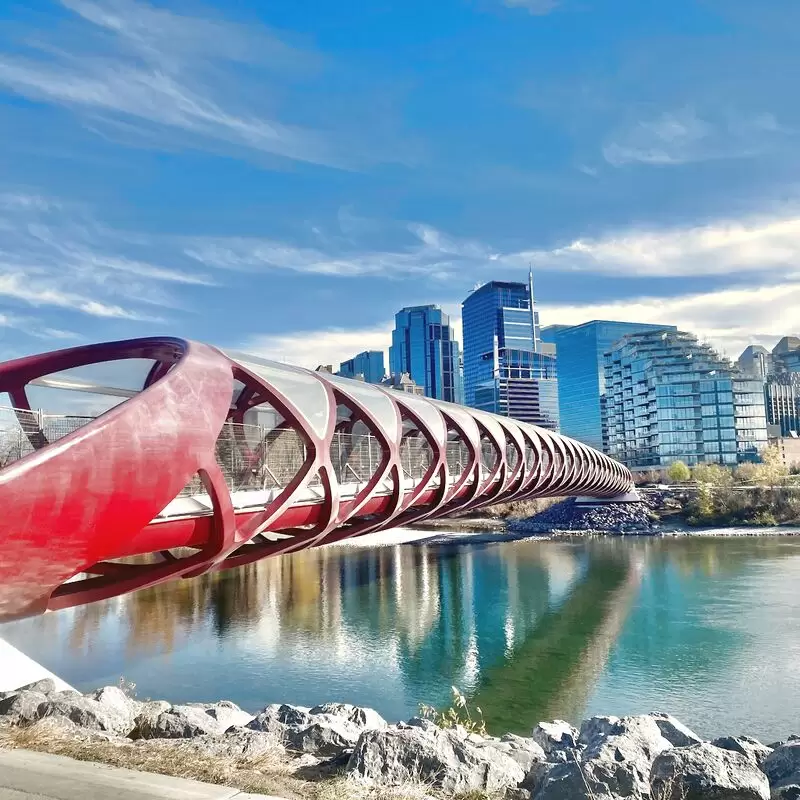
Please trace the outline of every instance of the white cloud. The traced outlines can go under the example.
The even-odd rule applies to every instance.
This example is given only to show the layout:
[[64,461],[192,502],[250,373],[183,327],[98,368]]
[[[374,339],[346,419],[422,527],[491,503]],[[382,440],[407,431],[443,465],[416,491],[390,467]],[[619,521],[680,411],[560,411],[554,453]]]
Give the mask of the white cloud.
[[377,276],[389,278],[411,275],[433,279],[489,280],[494,277],[527,272],[529,262],[537,269],[569,274],[579,272],[647,277],[688,277],[726,275],[733,273],[790,277],[800,273],[800,216],[789,215],[733,220],[720,220],[701,227],[637,228],[610,232],[598,238],[581,238],[551,249],[533,249],[502,252],[497,248],[478,241],[450,236],[426,224],[411,224],[406,227],[407,245],[390,249],[366,249],[350,238],[343,242],[318,235],[325,247],[305,247],[282,241],[262,238],[224,237],[197,237],[180,242],[184,254],[210,268],[252,271],[280,270],[342,277]]
[[[232,24],[226,21],[183,16],[130,0],[107,0],[100,2],[61,0],[76,16],[76,31],[60,36],[53,47],[42,33],[26,37],[27,55],[20,55],[16,45],[12,53],[0,54],[0,85],[29,99],[65,106],[82,115],[92,129],[119,132],[119,126],[152,139],[154,133],[180,132],[183,146],[201,147],[212,142],[292,159],[343,167],[353,161],[343,152],[334,153],[325,136],[311,129],[282,123],[269,114],[254,110],[253,98],[245,95],[258,87],[258,98],[268,97],[274,71],[301,73],[318,57],[293,50],[265,29]],[[230,67],[234,61],[247,62],[248,68],[260,70],[257,78]]]
[[602,319],[672,325],[695,334],[711,343],[714,347],[735,359],[749,343],[762,343],[773,344],[782,336],[797,333],[800,329],[796,309],[800,303],[800,282],[792,281],[759,286],[751,286],[667,297],[644,297],[621,300],[614,302],[567,305],[540,303],[540,315],[543,325],[556,324],[577,324],[595,319]]
[[366,328],[343,329],[335,328],[289,332],[279,335],[255,335],[236,348],[240,350],[267,358],[313,369],[320,365],[332,365],[336,371],[341,362],[360,352],[367,350],[387,351],[391,340],[391,325]]
[[622,126],[611,135],[603,147],[603,154],[607,162],[617,167],[633,163],[665,166],[720,159],[745,158],[761,154],[792,133],[781,125],[773,114],[766,112],[744,115],[731,112],[702,117],[691,107],[661,113],[653,118],[639,120]]
[[504,256],[505,260],[522,265],[532,261],[535,268],[559,271],[582,271],[603,274],[619,274],[643,276],[674,276],[725,275],[733,273],[770,273],[791,274],[800,271],[800,216],[788,216],[745,220],[720,221],[700,227],[624,231],[610,234],[598,239],[578,239],[564,246],[548,250],[532,250]]

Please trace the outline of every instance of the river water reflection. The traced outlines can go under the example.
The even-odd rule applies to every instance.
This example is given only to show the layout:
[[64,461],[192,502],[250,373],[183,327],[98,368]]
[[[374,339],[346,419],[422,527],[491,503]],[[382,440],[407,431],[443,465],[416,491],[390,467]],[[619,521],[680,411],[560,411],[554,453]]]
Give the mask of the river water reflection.
[[243,569],[172,584],[110,601],[1,627],[3,637],[83,691],[124,678],[136,682],[138,695],[184,701],[228,698],[253,711],[272,701],[309,705],[333,699],[373,707],[390,719],[408,718],[420,703],[446,705],[452,684],[469,693],[483,709],[491,730],[527,732],[538,719],[561,717],[575,722],[592,713],[626,714],[668,709],[704,736],[746,733],[771,741],[800,731],[800,538],[701,538],[527,542],[466,546],[334,547],[267,561]]

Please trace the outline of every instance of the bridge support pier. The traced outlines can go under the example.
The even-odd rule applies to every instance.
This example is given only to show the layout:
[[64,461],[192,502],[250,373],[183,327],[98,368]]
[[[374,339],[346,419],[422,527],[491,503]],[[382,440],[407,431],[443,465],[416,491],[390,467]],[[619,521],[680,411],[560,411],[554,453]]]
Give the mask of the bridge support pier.
[[634,487],[629,490],[611,498],[597,498],[585,496],[579,496],[574,499],[577,506],[586,507],[599,507],[612,504],[627,503],[635,503],[642,502],[642,498]]

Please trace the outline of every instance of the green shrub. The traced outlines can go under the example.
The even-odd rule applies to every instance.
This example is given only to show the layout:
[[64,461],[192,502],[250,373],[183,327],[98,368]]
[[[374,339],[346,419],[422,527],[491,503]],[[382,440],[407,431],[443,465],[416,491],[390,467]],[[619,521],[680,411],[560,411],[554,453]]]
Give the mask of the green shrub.
[[441,728],[451,728],[462,727],[471,733],[486,735],[487,733],[482,711],[480,707],[474,707],[475,718],[470,711],[468,701],[463,693],[456,687],[452,685],[452,705],[447,709],[440,711],[430,706],[420,704],[419,708],[421,717],[429,720]]
[[667,471],[668,480],[672,483],[683,483],[689,481],[691,478],[691,472],[688,466],[682,461],[676,459],[669,467]]

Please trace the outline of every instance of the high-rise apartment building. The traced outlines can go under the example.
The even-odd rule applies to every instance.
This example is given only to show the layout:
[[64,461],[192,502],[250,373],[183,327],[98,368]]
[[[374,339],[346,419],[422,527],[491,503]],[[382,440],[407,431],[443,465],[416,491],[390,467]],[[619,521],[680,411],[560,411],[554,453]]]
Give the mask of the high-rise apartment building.
[[464,347],[464,386],[467,405],[558,431],[558,390],[555,356],[543,351],[531,280],[527,283],[492,281],[478,288],[463,301],[462,308]]
[[738,366],[743,373],[765,380],[773,371],[773,362],[771,353],[764,347],[760,345],[750,345],[742,352],[737,361]]
[[608,445],[604,411],[605,393],[604,356],[625,335],[642,331],[665,330],[676,330],[676,326],[670,326],[601,320],[595,320],[574,326],[554,325],[542,330],[542,340],[555,343],[558,368],[558,384],[560,429],[562,433],[600,450],[606,450]]
[[605,389],[609,453],[633,469],[663,468],[679,459],[692,466],[703,462],[728,464],[757,459],[759,452],[768,444],[762,381],[743,374],[706,344],[701,344],[694,335],[679,331],[654,331],[630,334],[615,344],[605,358]]
[[455,403],[463,403],[463,395],[460,368],[460,349],[448,317],[438,306],[428,305],[404,308],[396,314],[392,342],[389,353],[390,371],[393,376],[407,373],[416,384],[423,387],[426,396]]
[[354,378],[361,376],[368,383],[378,384],[385,378],[384,351],[365,351],[340,364],[339,375],[343,377]]

